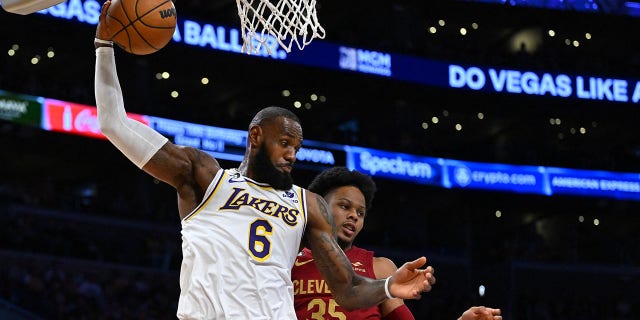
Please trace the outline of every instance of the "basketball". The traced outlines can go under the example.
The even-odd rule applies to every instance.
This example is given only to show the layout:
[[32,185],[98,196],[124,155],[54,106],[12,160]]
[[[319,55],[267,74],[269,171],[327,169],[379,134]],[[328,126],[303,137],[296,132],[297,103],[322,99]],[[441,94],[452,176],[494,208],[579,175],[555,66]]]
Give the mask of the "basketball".
[[153,53],[166,46],[173,36],[177,22],[177,17],[174,3],[170,0],[112,0],[107,12],[106,21],[107,25],[113,36],[113,41],[125,51],[137,55],[144,55]]

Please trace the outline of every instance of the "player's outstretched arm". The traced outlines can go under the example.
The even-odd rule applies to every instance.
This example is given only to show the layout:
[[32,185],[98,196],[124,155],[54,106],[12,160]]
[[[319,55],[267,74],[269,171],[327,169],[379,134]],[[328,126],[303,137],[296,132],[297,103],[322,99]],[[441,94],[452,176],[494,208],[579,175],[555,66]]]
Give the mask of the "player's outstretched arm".
[[482,306],[474,306],[465,311],[458,320],[502,320],[501,311],[500,309],[489,308]]
[[414,261],[406,263],[395,272],[389,279],[372,279],[357,275],[354,271],[349,261],[335,239],[335,228],[330,208],[322,197],[307,190],[308,208],[308,221],[305,236],[306,245],[311,249],[315,262],[337,301],[341,306],[349,310],[370,307],[381,303],[390,296],[405,299],[420,299],[421,293],[430,291],[435,279],[433,275],[433,268],[420,269],[426,262],[426,258],[422,257]]
[[156,178],[169,184],[176,188],[179,194],[179,208],[181,215],[191,210],[200,200],[197,195],[202,195],[215,174],[220,168],[216,160],[208,154],[198,149],[178,146],[172,143],[168,139],[149,127],[133,119],[128,118],[125,110],[122,92],[117,73],[113,45],[110,41],[112,36],[104,18],[111,1],[107,0],[103,5],[96,32],[95,98],[98,111],[98,119],[101,131],[123,154],[137,166]]

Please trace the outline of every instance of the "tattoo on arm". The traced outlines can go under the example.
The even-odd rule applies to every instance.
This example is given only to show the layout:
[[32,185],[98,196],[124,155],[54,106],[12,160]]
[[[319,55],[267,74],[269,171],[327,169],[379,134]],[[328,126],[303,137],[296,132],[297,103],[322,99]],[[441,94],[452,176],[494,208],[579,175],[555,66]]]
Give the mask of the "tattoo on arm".
[[[335,224],[334,218],[328,205],[322,196],[314,194],[318,209],[319,217],[322,222],[318,225],[323,226],[314,233],[313,239],[310,243],[314,254],[316,264],[321,271],[326,271],[334,281],[328,281],[335,283],[344,283],[346,275],[345,273],[337,274],[331,271],[336,269],[336,266],[341,265],[349,261],[340,261],[342,250],[338,245],[336,241],[337,230]],[[330,226],[331,233],[326,232],[325,226]]]
[[[361,294],[367,294],[376,287],[368,286],[360,287],[366,280],[355,273],[351,264],[338,244],[336,240],[337,230],[330,207],[322,197],[317,196],[317,199],[320,215],[325,222],[331,226],[331,234],[324,232],[319,233],[314,239],[314,243],[312,246],[316,265],[323,274],[333,293],[337,295],[336,298],[340,297],[342,301],[349,304],[354,303],[357,305],[366,304],[369,298],[363,298]],[[374,301],[376,295],[374,293]]]
[[334,218],[330,208],[328,204],[322,196],[316,194],[316,196],[319,206],[320,212],[322,216],[325,220],[331,226],[332,230],[332,236],[334,236],[334,240],[337,235],[337,228],[335,224]]

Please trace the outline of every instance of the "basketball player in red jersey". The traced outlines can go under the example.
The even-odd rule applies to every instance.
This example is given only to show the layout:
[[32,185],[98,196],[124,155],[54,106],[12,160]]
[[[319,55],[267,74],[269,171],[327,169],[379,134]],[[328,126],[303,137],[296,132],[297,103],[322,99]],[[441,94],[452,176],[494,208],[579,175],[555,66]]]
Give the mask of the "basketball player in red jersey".
[[[376,190],[375,182],[368,176],[356,171],[351,171],[344,167],[334,167],[324,171],[314,178],[308,189],[313,192],[323,196],[332,210],[337,231],[338,243],[350,261],[355,272],[361,275],[376,279],[383,279],[395,272],[397,268],[393,261],[384,257],[375,257],[373,252],[353,245],[354,240],[363,227],[367,211],[370,207]],[[387,299],[378,305],[370,308],[348,311],[337,304],[314,262],[309,248],[304,248],[296,260],[292,272],[292,279],[294,286],[294,303],[298,320],[332,319],[357,320],[364,319],[413,320],[414,317],[401,298]],[[494,320],[501,319],[500,310],[480,306],[470,308],[461,315],[460,320]]]

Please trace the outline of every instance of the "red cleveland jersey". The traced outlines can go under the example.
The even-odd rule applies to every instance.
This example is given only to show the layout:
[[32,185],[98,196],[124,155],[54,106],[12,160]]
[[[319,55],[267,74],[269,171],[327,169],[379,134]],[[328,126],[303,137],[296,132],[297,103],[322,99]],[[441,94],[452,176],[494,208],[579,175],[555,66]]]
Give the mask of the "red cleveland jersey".
[[[352,311],[348,311],[338,305],[327,285],[313,261],[310,249],[304,248],[303,252],[297,257],[292,272],[292,280],[294,287],[294,302],[297,318],[304,320],[336,320],[359,319],[382,319],[380,308],[377,306],[366,309],[360,309]],[[355,273],[371,278],[375,278],[373,266],[373,251],[367,250],[353,246],[345,252],[352,265]]]

